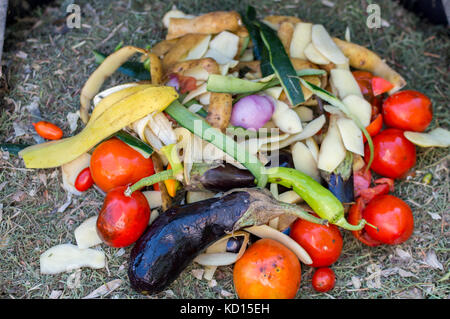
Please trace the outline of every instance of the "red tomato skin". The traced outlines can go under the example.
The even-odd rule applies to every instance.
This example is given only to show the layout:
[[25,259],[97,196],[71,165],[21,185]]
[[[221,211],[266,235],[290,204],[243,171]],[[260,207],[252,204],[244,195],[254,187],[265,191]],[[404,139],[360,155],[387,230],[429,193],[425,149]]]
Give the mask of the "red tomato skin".
[[414,228],[414,220],[411,208],[401,199],[392,195],[380,195],[371,200],[364,209],[363,214],[363,218],[369,223],[377,227],[378,230],[366,225],[364,229],[371,238],[385,244],[392,245],[400,244],[408,240],[412,233]]
[[104,203],[97,219],[97,232],[102,241],[109,246],[118,248],[128,246],[135,242],[144,232],[148,224],[150,216],[150,208],[146,199],[142,192],[138,191],[133,192],[130,197],[124,195],[127,186],[119,186],[109,191],[104,199]]
[[323,268],[318,268],[315,272],[312,278],[312,285],[314,289],[318,292],[327,292],[334,288],[336,279],[335,274],[333,270],[327,267],[321,267]]
[[[356,203],[352,205],[349,211],[347,219],[350,224],[354,225],[358,225],[362,218],[365,205],[364,201],[360,196],[356,201]],[[351,231],[352,235],[361,242],[370,247],[378,246],[382,244],[381,242],[375,240],[368,235],[364,228],[358,231]]]
[[[409,170],[416,164],[416,152],[415,145],[405,138],[402,130],[390,128],[383,131],[373,137],[374,151],[374,159],[371,166],[371,169],[378,174],[387,177],[395,179],[404,177]],[[370,154],[369,145],[365,144],[365,154],[364,158],[367,164]]]
[[425,95],[419,92],[411,90],[406,90],[397,92],[387,98],[383,103],[383,115],[384,121],[388,127],[392,127],[408,131],[423,132],[431,122],[433,114],[432,111],[432,104],[430,99]]
[[383,78],[374,76],[371,81],[372,87],[373,92],[374,96],[377,96],[387,92],[391,90],[394,86],[393,84]]
[[83,192],[87,190],[92,186],[94,182],[89,167],[87,167],[81,171],[78,175],[75,181],[74,185],[77,190],[81,192]]
[[[366,127],[366,129],[370,136],[372,137],[376,135],[381,131],[383,124],[383,119],[382,114],[378,114],[376,118]],[[363,142],[365,143],[367,140],[364,134],[363,135]]]
[[44,121],[40,121],[36,123],[32,123],[37,133],[37,134],[46,139],[53,140],[58,140],[62,138],[63,134],[63,132],[59,127],[52,123]]
[[154,167],[151,158],[146,159],[138,152],[122,141],[116,138],[112,138],[104,142],[97,146],[92,155],[90,163],[91,173],[93,179],[96,185],[106,192],[115,187],[131,184],[136,182],[143,178],[154,174]]
[[302,219],[298,219],[291,225],[290,236],[294,240],[308,252],[313,262],[310,266],[313,267],[325,267],[329,266],[338,260],[342,251],[343,243],[342,236],[337,226],[329,224],[329,226],[312,223]]

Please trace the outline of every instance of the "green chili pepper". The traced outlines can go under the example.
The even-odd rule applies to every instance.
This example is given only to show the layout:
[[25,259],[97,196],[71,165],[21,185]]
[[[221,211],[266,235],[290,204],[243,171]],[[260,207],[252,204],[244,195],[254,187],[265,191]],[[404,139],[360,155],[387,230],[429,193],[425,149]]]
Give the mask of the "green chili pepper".
[[352,225],[347,222],[344,215],[344,208],[342,204],[331,192],[309,176],[295,169],[284,167],[275,167],[267,170],[268,182],[271,183],[276,183],[286,187],[291,188],[307,203],[320,218],[328,220],[332,224],[336,225],[348,230],[354,231],[361,230],[367,223],[363,218],[358,225]]

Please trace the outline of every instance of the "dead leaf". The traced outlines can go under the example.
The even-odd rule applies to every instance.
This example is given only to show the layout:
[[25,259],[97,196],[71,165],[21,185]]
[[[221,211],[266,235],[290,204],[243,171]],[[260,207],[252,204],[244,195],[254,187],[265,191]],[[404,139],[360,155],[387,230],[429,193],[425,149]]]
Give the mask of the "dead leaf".
[[26,129],[23,124],[16,122],[13,123],[14,135],[15,137],[19,137],[24,135],[27,134],[26,131]]
[[50,293],[49,299],[56,299],[60,298],[61,294],[62,296],[63,291],[61,290],[52,290],[51,295]]
[[397,295],[400,299],[423,299],[423,296],[421,290],[417,288],[412,288],[414,289],[407,290],[402,292]]
[[437,213],[427,212],[431,217],[433,220],[440,220],[441,218],[441,216]]
[[410,253],[397,247],[395,250],[396,254],[404,261],[412,260],[410,259],[412,258]]
[[43,185],[44,183],[45,188],[47,185],[47,175],[44,173],[40,173],[38,174],[39,180],[40,180]]
[[83,298],[84,299],[91,299],[100,297],[108,295],[110,293],[121,285],[122,281],[123,280],[117,279],[115,279],[101,286],[93,291],[88,295]]
[[351,279],[351,283],[352,283],[354,288],[357,289],[361,288],[361,282],[359,278],[360,277],[354,276],[353,275]]
[[425,264],[435,269],[438,269],[443,270],[443,265],[439,261],[434,250],[429,250],[424,260]]
[[371,274],[367,277],[365,279],[367,283],[367,287],[369,288],[373,288],[377,289],[381,288],[381,269],[379,265],[374,264],[370,264],[367,268],[367,272]]
[[192,274],[196,279],[201,280],[203,278],[204,270],[205,269],[193,269],[191,272]]
[[227,291],[223,289],[222,288],[221,292],[220,292],[223,297],[231,297],[234,295],[228,291]]
[[26,60],[28,56],[25,52],[21,51],[19,51],[16,53],[16,57],[18,57],[18,58]]
[[217,286],[217,281],[213,279],[208,282],[208,287],[212,288],[216,286]]
[[68,276],[66,283],[68,288],[71,289],[76,289],[81,287],[81,269],[78,269],[72,274]]
[[12,200],[16,202],[20,202],[24,200],[27,195],[26,194],[24,191],[18,191],[12,196]]
[[78,125],[78,119],[80,118],[80,114],[78,110],[77,112],[69,112],[66,117],[69,124],[70,130],[71,134],[72,133],[77,129]]

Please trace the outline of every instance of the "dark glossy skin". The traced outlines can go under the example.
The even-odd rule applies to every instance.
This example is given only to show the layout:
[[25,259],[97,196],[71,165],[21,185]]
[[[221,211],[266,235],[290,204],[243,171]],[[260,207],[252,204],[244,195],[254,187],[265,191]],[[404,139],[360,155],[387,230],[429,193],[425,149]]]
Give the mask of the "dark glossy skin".
[[[374,150],[374,159],[371,168],[377,174],[395,179],[404,177],[407,173],[416,163],[416,152],[415,145],[405,138],[402,130],[396,129],[388,129],[379,133],[373,138]],[[368,161],[370,152],[368,144],[365,145],[365,155],[364,160]]]
[[330,175],[327,187],[342,203],[348,203],[353,202],[354,199],[353,180],[352,176],[348,179],[345,182],[342,177],[333,173]]
[[384,121],[387,126],[409,131],[423,132],[429,125],[432,119],[432,107],[431,100],[423,94],[419,92],[411,90],[406,90],[404,91],[396,92],[385,100],[383,104],[383,115]]
[[410,207],[401,199],[392,195],[379,195],[369,202],[363,212],[363,216],[367,221],[369,223],[377,227],[379,230],[366,226],[365,229],[368,235],[372,238],[385,244],[394,245],[404,243],[411,235],[414,228],[414,218]]
[[[236,188],[252,187],[255,186],[255,179],[250,171],[240,169],[228,163],[224,163],[222,166],[216,167],[208,170],[200,176],[198,180],[205,189],[216,192],[227,191]],[[278,163],[280,167],[288,167],[293,168],[294,166],[291,153],[281,150],[279,152]],[[279,186],[280,192],[288,190],[288,189],[282,186]],[[265,166],[270,166],[270,162]]]
[[235,192],[220,198],[214,198],[181,206],[174,206],[159,216],[147,229],[136,243],[131,252],[128,273],[131,284],[134,289],[145,294],[150,294],[160,292],[178,277],[181,272],[185,269],[200,252],[232,230],[235,224],[247,210],[250,204],[250,195],[246,192]]

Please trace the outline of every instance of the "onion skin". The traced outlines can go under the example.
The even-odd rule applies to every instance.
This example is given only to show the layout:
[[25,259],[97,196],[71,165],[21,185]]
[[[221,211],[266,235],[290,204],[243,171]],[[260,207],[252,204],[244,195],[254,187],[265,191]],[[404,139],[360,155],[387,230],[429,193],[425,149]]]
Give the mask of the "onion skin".
[[264,126],[265,123],[270,120],[274,111],[274,106],[272,101],[268,97],[257,95],[250,95],[241,99],[233,106],[233,110],[231,116],[231,124],[235,126],[240,126],[246,129],[250,129],[257,130]]

